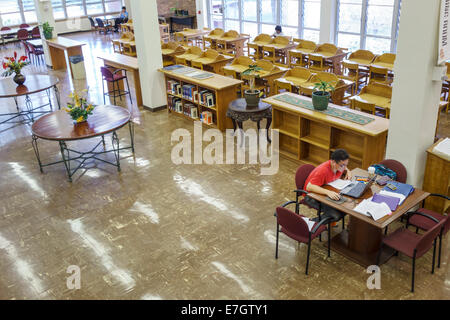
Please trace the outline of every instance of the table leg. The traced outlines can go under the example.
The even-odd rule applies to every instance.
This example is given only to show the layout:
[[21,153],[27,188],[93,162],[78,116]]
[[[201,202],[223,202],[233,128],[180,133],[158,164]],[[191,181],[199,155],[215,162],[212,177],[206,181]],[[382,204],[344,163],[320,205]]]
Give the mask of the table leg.
[[[69,151],[65,142],[66,141],[61,141],[59,142],[61,155],[68,175],[68,181],[71,182],[72,182],[72,177],[70,165],[70,151]],[[66,151],[67,153],[67,158],[66,155]]]
[[112,135],[112,142],[113,152],[115,156],[116,160],[117,167],[119,172],[121,171],[120,164],[120,153],[119,155],[120,149],[120,144],[116,131],[114,131]]
[[40,158],[40,156],[37,141],[37,137],[34,135],[32,135],[32,144],[35,154],[37,158],[41,174],[42,172],[43,174],[42,164]]
[[65,51],[61,49],[51,46],[49,46],[49,51],[50,53],[53,70],[59,70],[66,69],[67,67],[65,55]]
[[272,118],[267,118],[266,121],[266,129],[267,139],[270,144],[272,142],[269,136],[269,130],[272,120]]
[[59,90],[56,85],[53,87],[54,91],[58,106],[58,110],[61,110],[60,98],[60,94]]
[[134,144],[134,125],[132,121],[129,121],[130,138],[131,140],[131,146],[133,154],[135,153]]

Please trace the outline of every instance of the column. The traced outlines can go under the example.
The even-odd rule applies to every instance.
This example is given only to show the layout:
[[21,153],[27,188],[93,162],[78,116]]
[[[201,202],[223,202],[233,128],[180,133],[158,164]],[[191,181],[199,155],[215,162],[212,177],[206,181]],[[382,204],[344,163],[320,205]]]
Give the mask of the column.
[[131,0],[123,0],[123,4],[126,8],[129,16],[128,17],[129,19],[133,19],[132,16]]
[[[56,37],[57,35],[55,20],[53,14],[53,9],[50,0],[47,1],[43,0],[34,0],[35,4],[35,8],[38,21],[38,24],[41,25],[45,22],[49,22],[50,26],[54,27],[53,32],[53,37]],[[42,28],[40,28],[41,33],[41,37],[43,41],[43,47],[45,55],[45,59],[47,66],[52,66],[51,60],[48,47],[45,41],[45,38],[42,31]]]
[[164,78],[163,74],[156,70],[163,67],[158,18],[158,14],[156,1],[140,0],[132,0],[131,5],[133,16],[134,31],[138,60],[140,79],[144,106],[150,109],[154,109],[167,105],[166,99]]
[[205,21],[206,14],[205,9],[206,11],[206,5],[204,2],[204,0],[196,0],[196,15],[197,25],[197,29],[201,29],[206,26]]
[[397,56],[394,69],[395,78],[394,79],[386,157],[397,160],[403,163],[407,169],[408,183],[418,187],[422,186],[424,172],[426,161],[426,149],[433,145],[442,81],[433,81],[433,72],[439,71],[436,67],[438,56],[438,45],[440,0],[428,0],[426,1],[402,1],[401,15],[397,51]]
[[321,0],[320,24],[320,32],[319,43],[334,43],[335,35],[336,20],[337,8],[337,0]]

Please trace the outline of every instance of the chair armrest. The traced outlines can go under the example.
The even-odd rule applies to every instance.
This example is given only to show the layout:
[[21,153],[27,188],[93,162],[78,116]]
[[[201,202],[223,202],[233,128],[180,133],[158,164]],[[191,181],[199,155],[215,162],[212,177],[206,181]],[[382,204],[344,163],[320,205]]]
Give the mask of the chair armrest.
[[430,196],[434,196],[443,198],[450,201],[450,197],[440,194],[435,193],[431,193]]
[[126,73],[126,70],[124,69],[118,69],[114,71],[113,74],[117,74],[115,73],[123,71]]
[[[283,207],[283,208],[291,204],[296,203],[296,201],[289,201],[285,203],[280,206]],[[274,216],[276,216],[276,212],[275,210]]]
[[418,212],[419,211],[415,211],[411,212],[407,212],[407,214],[406,212],[407,218],[408,223],[411,216],[416,214],[419,215],[423,216],[437,223],[439,223],[439,221],[435,218],[431,216],[424,213]]
[[318,228],[321,228],[319,227],[325,224],[329,224],[327,223],[331,222],[332,218],[331,217],[327,217],[329,218],[326,218],[318,222],[320,223],[316,224],[310,232],[311,234],[315,234],[313,233],[317,232]]
[[307,193],[308,195],[308,192],[302,189],[298,189],[293,191],[297,193],[302,193],[306,195]]

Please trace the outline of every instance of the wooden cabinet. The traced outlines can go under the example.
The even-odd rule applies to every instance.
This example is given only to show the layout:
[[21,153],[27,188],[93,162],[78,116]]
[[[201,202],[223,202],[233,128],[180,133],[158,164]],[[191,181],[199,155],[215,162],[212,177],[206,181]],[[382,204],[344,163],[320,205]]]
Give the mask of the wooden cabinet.
[[[350,156],[349,168],[367,168],[372,164],[380,162],[384,158],[389,120],[357,111],[347,109],[353,113],[373,117],[375,120],[365,125],[361,125],[315,111],[289,104],[275,99],[278,95],[262,100],[272,105],[273,115],[272,123],[273,129],[279,131],[279,150],[281,155],[300,162],[317,165],[330,159],[331,153],[340,148],[347,150]],[[299,98],[311,101],[309,98],[290,93],[289,94]],[[341,107],[330,104],[335,107]]]
[[[241,86],[242,81],[211,73],[212,77],[202,80],[197,80],[193,78],[162,69],[158,70],[165,74],[167,99],[169,104],[171,97],[175,96],[181,100],[183,105],[186,104],[192,104],[198,107],[198,113],[200,114],[205,111],[212,112],[213,122],[214,123],[209,126],[216,127],[222,131],[228,128],[232,130],[233,126],[231,119],[226,117],[226,113],[230,102],[238,98],[237,93],[237,89]],[[186,85],[193,85],[193,90],[198,93],[207,90],[213,94],[214,104],[213,106],[208,106],[205,104],[199,102],[198,97],[196,99],[183,96],[182,91],[180,94],[176,94],[167,89],[169,81],[177,81],[181,86]],[[189,119],[194,120],[198,120],[182,113],[176,112],[168,108],[169,113]]]
[[[440,139],[427,150],[427,160],[426,165],[423,185],[422,189],[428,192],[442,194],[450,197],[450,161],[444,158],[443,156],[433,152],[434,147],[445,139]],[[425,203],[425,208],[441,213],[449,212],[450,202],[440,197],[429,197]]]

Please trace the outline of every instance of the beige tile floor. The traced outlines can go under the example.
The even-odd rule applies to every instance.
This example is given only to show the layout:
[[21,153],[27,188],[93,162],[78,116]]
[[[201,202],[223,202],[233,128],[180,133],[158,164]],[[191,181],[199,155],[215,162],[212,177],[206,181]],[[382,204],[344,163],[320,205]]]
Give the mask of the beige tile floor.
[[[274,207],[293,197],[293,176],[298,164],[281,158],[279,174],[261,177],[259,165],[174,165],[170,158],[171,148],[170,137],[173,130],[184,127],[193,132],[193,122],[168,115],[166,111],[154,112],[142,111],[142,124],[136,127],[136,153],[134,158],[129,151],[122,154],[122,171],[100,163],[92,163],[89,169],[76,174],[73,184],[67,182],[64,168],[60,165],[44,169],[44,174],[40,173],[31,144],[29,125],[0,125],[0,299],[450,299],[449,236],[444,240],[442,266],[431,275],[431,252],[417,261],[416,293],[410,293],[411,260],[404,256],[394,257],[382,266],[381,290],[369,290],[365,284],[369,276],[364,268],[333,252],[331,258],[327,258],[325,248],[317,241],[313,242],[309,277],[304,275],[307,248],[281,234],[279,260],[274,259],[275,233]],[[84,51],[88,80],[73,81],[63,72],[48,72],[60,78],[63,101],[72,87],[82,89],[89,85],[91,101],[102,104],[99,62],[95,57],[98,50],[111,51],[110,36],[82,33],[68,36],[88,43]],[[81,268],[81,290],[69,290],[66,285],[67,269],[71,264]],[[59,158],[58,145],[51,142],[41,142],[42,155],[50,160]],[[129,143],[128,130],[123,129],[118,132],[122,143]],[[448,135],[448,115],[441,117],[443,133]],[[87,141],[71,144],[78,148],[87,148],[95,142]],[[46,69],[29,66],[27,73],[46,73]],[[12,100],[0,101],[1,109],[12,108]],[[8,50],[0,50],[1,57],[16,48],[11,43]],[[305,215],[313,215],[305,209]]]

